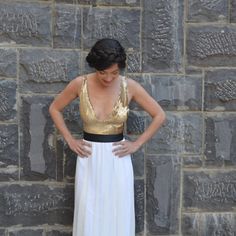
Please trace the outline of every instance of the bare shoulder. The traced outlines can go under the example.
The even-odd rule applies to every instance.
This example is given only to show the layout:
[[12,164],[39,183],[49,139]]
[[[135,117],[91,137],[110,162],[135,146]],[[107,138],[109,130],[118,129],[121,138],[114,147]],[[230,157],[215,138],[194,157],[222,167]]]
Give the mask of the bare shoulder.
[[143,90],[143,87],[136,81],[130,78],[127,78],[127,84],[129,93],[133,95],[141,90]]
[[127,78],[127,85],[129,90],[131,91],[137,89],[139,87],[141,87],[139,83],[136,81],[130,78]]
[[67,86],[67,88],[71,93],[76,94],[77,94],[78,97],[80,92],[80,91],[84,78],[84,77],[85,76],[81,75],[79,76],[78,76],[72,80],[70,82]]

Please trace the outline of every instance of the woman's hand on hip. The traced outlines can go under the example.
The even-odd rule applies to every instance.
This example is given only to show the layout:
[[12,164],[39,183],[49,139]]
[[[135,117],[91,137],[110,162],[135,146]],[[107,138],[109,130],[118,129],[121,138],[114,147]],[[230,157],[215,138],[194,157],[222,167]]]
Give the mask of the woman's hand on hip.
[[125,140],[125,141],[114,142],[113,145],[114,146],[116,147],[113,150],[114,155],[119,157],[123,157],[127,155],[131,154],[137,151],[140,147],[139,145],[134,142],[129,141]]
[[76,139],[72,138],[72,139],[68,141],[68,144],[71,150],[75,152],[78,156],[83,157],[88,157],[92,154],[91,150],[92,146],[91,143],[88,142],[82,139]]

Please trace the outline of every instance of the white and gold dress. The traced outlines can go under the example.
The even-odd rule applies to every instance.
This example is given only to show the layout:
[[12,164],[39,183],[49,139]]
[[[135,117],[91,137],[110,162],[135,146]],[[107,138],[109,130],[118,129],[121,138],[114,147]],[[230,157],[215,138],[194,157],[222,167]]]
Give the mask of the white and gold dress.
[[[121,84],[119,97],[115,104],[111,113],[106,120],[101,121],[97,118],[90,101],[87,86],[87,78],[85,77],[80,93],[80,114],[83,121],[85,134],[84,139],[92,144],[92,155],[87,158],[77,157],[75,184],[75,198],[73,228],[73,236],[135,236],[135,223],[134,200],[134,185],[133,168],[130,155],[120,158],[111,153],[115,146],[112,146],[113,141],[109,141],[109,137],[121,137],[123,132],[124,124],[127,118],[128,106],[127,81],[123,75],[121,78]],[[85,137],[95,136],[96,141],[85,138]]]

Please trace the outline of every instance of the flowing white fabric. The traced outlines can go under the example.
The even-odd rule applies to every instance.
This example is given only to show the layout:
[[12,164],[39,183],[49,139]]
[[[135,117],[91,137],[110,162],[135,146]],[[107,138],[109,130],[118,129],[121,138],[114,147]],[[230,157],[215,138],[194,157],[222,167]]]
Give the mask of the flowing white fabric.
[[92,154],[90,157],[86,158],[77,157],[75,184],[75,202],[73,228],[73,236],[135,236],[135,223],[134,200],[134,187],[133,168],[130,155],[120,158],[115,156],[112,152],[114,148],[111,143],[90,142],[92,145]]

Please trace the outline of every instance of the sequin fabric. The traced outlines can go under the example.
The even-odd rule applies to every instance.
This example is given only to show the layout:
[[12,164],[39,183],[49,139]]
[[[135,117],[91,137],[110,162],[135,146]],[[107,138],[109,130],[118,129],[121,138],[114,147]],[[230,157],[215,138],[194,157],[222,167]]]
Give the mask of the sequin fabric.
[[89,97],[87,83],[87,77],[84,78],[80,93],[80,113],[83,123],[84,131],[89,133],[98,134],[114,134],[123,133],[124,123],[126,121],[129,109],[128,108],[128,103],[127,82],[125,76],[121,76],[121,84],[120,91],[118,99],[115,104],[112,111],[106,119],[102,120],[98,119],[93,108]]

